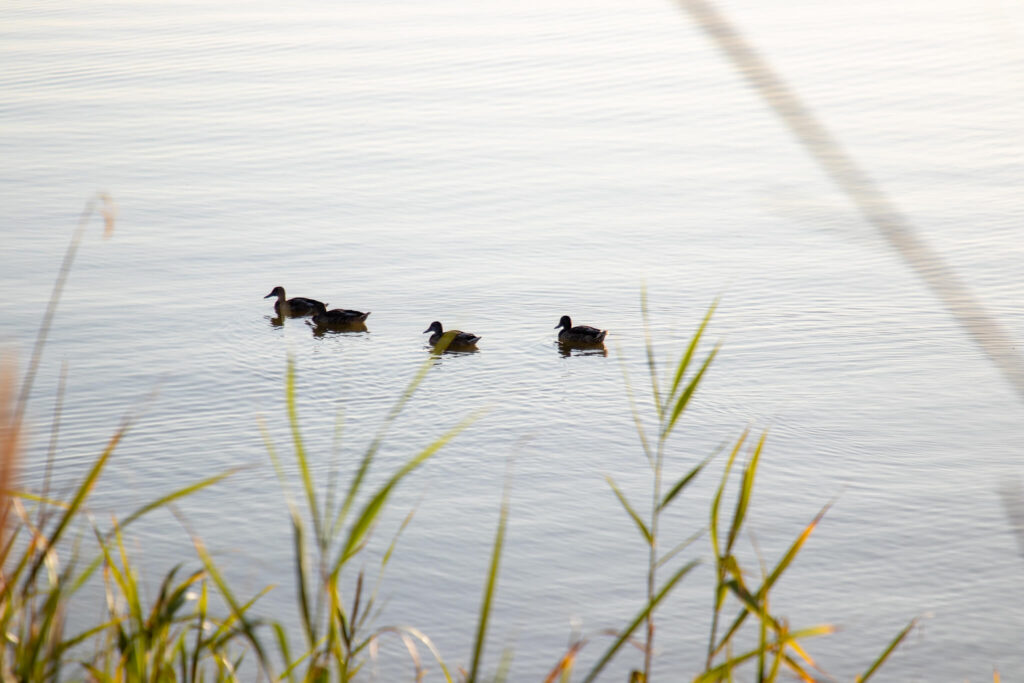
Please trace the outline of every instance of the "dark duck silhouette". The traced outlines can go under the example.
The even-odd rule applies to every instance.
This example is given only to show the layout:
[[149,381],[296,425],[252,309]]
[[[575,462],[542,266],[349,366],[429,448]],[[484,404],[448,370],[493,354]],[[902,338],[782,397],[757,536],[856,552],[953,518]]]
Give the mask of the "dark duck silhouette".
[[287,300],[285,290],[282,286],[277,286],[268,294],[263,298],[268,298],[276,296],[277,300],[274,304],[274,310],[278,316],[303,316],[308,315],[314,312],[316,305],[324,306],[324,304],[316,300],[303,297],[295,297]]
[[452,330],[444,331],[442,325],[439,321],[434,321],[430,325],[423,333],[432,333],[429,339],[430,344],[436,346],[441,346],[445,349],[453,350],[474,348],[476,344],[481,338],[480,336],[458,330]]
[[328,310],[325,304],[318,302],[314,302],[314,313],[311,320],[318,326],[338,326],[360,324],[364,322],[371,313],[345,309],[334,309]]
[[570,344],[602,344],[607,334],[607,330],[602,330],[586,325],[573,326],[569,316],[563,315],[555,329],[562,328],[558,335],[559,342]]

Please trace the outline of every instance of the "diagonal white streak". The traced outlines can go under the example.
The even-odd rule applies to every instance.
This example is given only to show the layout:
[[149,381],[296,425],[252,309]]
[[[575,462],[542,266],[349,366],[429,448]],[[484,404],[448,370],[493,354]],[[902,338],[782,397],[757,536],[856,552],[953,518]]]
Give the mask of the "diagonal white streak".
[[780,118],[840,190],[848,196],[867,221],[876,227],[885,239],[945,305],[956,320],[973,338],[1019,395],[1024,400],[1024,359],[1014,349],[1014,340],[1002,324],[990,314],[948,263],[919,236],[910,221],[904,217],[876,183],[856,165],[840,144],[787,84],[714,6],[704,0],[679,0],[680,5],[728,58],[736,69]]

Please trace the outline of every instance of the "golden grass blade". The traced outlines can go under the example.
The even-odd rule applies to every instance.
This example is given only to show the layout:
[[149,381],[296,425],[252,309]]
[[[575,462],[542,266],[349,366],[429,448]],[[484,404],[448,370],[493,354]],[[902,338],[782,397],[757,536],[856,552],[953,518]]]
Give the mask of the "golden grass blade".
[[697,331],[692,338],[685,352],[677,366],[676,372],[672,382],[671,389],[669,393],[669,400],[675,397],[682,379],[703,334],[719,303],[719,299],[716,298],[705,315]]
[[564,683],[568,683],[576,660],[581,649],[589,642],[585,639],[576,641],[572,644],[566,653],[559,660],[544,680],[544,683],[555,683],[556,679]]
[[896,648],[907,636],[917,624],[917,619],[914,619],[890,642],[886,648],[864,674],[860,675],[855,678],[856,683],[866,683],[884,663]]
[[589,683],[595,680],[602,670],[611,660],[622,646],[655,608],[671,591],[680,580],[695,567],[699,564],[699,560],[693,560],[685,565],[674,574],[636,616],[632,622],[624,629],[616,640],[606,651],[598,662],[585,678],[583,683]]
[[506,472],[506,477],[499,516],[499,521],[495,536],[490,566],[484,593],[482,600],[473,650],[471,667],[466,683],[476,683],[485,644],[488,623],[494,596],[496,590],[502,552],[508,523],[510,500],[510,473]]
[[[781,575],[793,561],[812,532],[831,506],[831,502],[823,507],[811,522],[791,545],[783,557],[755,594],[755,602],[764,598]],[[737,617],[717,646],[712,649],[711,654],[715,655],[726,645],[745,620],[749,612],[744,609]]]
[[715,496],[712,500],[709,531],[713,549],[717,558],[720,558],[722,554],[720,548],[718,532],[718,524],[719,510],[722,496],[732,467],[736,457],[749,434],[749,429],[746,429],[740,436],[732,450],[725,466],[720,483]]
[[802,665],[787,654],[782,654],[781,658],[785,663],[791,672],[796,675],[799,679],[805,683],[817,683],[818,679],[804,669]]
[[736,506],[725,549],[725,554],[730,554],[736,540],[742,527],[752,494],[756,471],[767,434],[763,433],[747,466],[744,471],[740,489],[737,496]]
[[70,505],[63,501],[24,491],[14,490],[0,490],[0,495],[10,498],[14,498],[39,503],[43,505],[61,509],[67,509]]
[[706,671],[694,678],[694,683],[715,683],[726,680],[731,680],[732,672],[736,667],[758,656],[761,651],[761,648],[755,648],[742,654],[730,657],[724,662]]
[[11,503],[8,499],[15,479],[20,446],[20,417],[16,417],[17,411],[14,402],[15,364],[12,358],[5,355],[0,361],[0,547],[5,547],[4,558],[8,552],[7,523]]
[[430,638],[420,630],[411,626],[388,626],[378,630],[374,637],[386,632],[393,633],[404,639],[410,637],[418,641],[427,648],[440,668],[446,682],[453,683],[453,680],[440,652]]

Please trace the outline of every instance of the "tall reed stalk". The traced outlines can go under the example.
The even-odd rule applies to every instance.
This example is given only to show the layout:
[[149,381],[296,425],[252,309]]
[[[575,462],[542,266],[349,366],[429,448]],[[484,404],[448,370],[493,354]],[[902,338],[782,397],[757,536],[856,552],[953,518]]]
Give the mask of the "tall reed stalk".
[[[623,364],[625,384],[641,448],[651,473],[650,512],[645,520],[610,476],[605,479],[647,547],[646,602],[638,614],[624,627],[584,679],[593,682],[625,643],[643,626],[642,666],[630,672],[630,683],[649,683],[652,679],[656,609],[698,563],[698,558],[681,564],[662,582],[658,573],[706,531],[713,551],[715,577],[709,641],[702,671],[693,679],[701,683],[732,680],[738,668],[754,661],[757,682],[778,680],[783,671],[806,681],[816,680],[809,670],[817,666],[802,644],[805,639],[833,632],[833,626],[821,625],[795,630],[771,609],[770,593],[783,573],[787,570],[828,508],[827,504],[796,539],[770,572],[762,569],[762,581],[756,589],[747,585],[748,570],[743,568],[735,551],[749,512],[758,467],[767,435],[748,446],[749,432],[744,432],[731,448],[710,508],[710,525],[662,552],[661,517],[718,453],[712,453],[668,486],[663,478],[670,437],[694,397],[720,347],[716,344],[699,363],[693,362],[718,302],[710,307],[690,341],[666,378],[661,378],[652,343],[646,293],[641,298],[644,321],[646,357],[654,412],[654,430],[646,427],[628,375]],[[747,447],[747,461],[735,486],[736,498],[731,519],[721,520],[722,502],[738,456]],[[559,674],[567,681],[574,659],[585,641],[576,641],[547,678],[552,683]],[[912,628],[912,621],[856,681],[868,681]],[[751,639],[738,636],[750,616],[755,619],[756,646],[742,647]],[[718,633],[731,597],[738,611],[723,634]]]
[[[387,415],[378,432],[362,456],[357,469],[340,500],[335,477],[329,477],[323,494],[318,493],[301,433],[295,394],[296,375],[294,362],[289,360],[286,378],[286,402],[294,455],[301,487],[300,504],[290,490],[284,467],[266,428],[262,428],[267,449],[280,480],[290,516],[294,546],[293,556],[298,598],[299,619],[303,640],[302,649],[296,653],[283,625],[275,623],[274,628],[280,656],[287,664],[282,677],[292,681],[319,681],[332,672],[342,681],[352,680],[365,663],[364,655],[386,634],[396,634],[406,646],[415,665],[418,679],[424,671],[417,644],[424,646],[434,658],[447,682],[453,679],[431,639],[416,628],[394,626],[371,628],[377,598],[377,586],[368,587],[364,569],[359,569],[348,585],[343,580],[343,573],[366,546],[395,488],[477,418],[479,413],[468,416],[412,456],[378,488],[367,491],[366,480],[388,430],[423,381],[434,360],[424,362]],[[381,560],[378,583],[398,539],[397,533]],[[399,529],[399,535],[411,517],[411,512]]]

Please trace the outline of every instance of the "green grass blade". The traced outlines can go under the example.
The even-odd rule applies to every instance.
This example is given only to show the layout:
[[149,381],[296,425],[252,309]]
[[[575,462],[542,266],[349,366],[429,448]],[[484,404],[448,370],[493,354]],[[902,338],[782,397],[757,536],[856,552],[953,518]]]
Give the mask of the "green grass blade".
[[336,576],[344,563],[353,556],[361,546],[370,529],[382,510],[391,492],[403,478],[421,465],[479,417],[483,411],[477,411],[457,424],[403,465],[376,493],[364,506],[362,512],[350,529],[347,540],[334,565],[332,576]]
[[190,485],[181,488],[146,504],[138,508],[124,519],[118,523],[122,530],[149,512],[167,505],[220,482],[238,472],[241,468],[236,467],[212,476]]
[[618,349],[618,356],[626,390],[631,413],[642,448],[649,464],[653,467],[654,463],[654,457],[637,405],[635,394],[625,359],[625,355],[620,346]]
[[731,452],[724,469],[720,483],[715,496],[712,501],[711,510],[709,532],[712,546],[716,556],[720,560],[722,554],[720,548],[718,529],[718,521],[720,504],[729,475],[734,462],[737,455],[749,434],[749,429],[744,431]]
[[737,495],[737,501],[725,548],[725,555],[730,553],[742,527],[752,494],[756,471],[767,434],[763,433],[747,466],[744,471],[740,489]]
[[856,683],[866,683],[884,663],[896,648],[907,636],[917,623],[917,619],[914,619],[891,641],[882,653],[864,674],[856,677]]
[[297,586],[302,623],[307,639],[307,643],[313,644],[317,639],[316,627],[311,616],[308,577],[307,554],[305,544],[305,534],[301,518],[297,510],[293,506],[291,514],[294,548],[294,560]]
[[702,379],[721,347],[716,345],[705,360],[700,369],[689,382],[677,399],[671,415],[662,433],[661,439],[664,440],[672,431],[679,418],[682,414],[699,385]]
[[669,393],[669,400],[675,397],[682,379],[703,334],[719,303],[719,299],[716,298],[705,315],[700,326],[692,338],[685,352],[677,366],[676,372],[671,385],[671,389]]
[[245,615],[245,611],[252,602],[243,607],[236,599],[201,540],[193,535],[193,544],[210,578],[217,587],[222,598],[228,604],[233,618],[237,620],[245,636],[255,651],[263,671],[270,675],[270,665],[260,641],[257,637],[252,625]]
[[287,366],[286,381],[286,400],[288,417],[293,439],[296,460],[299,466],[303,487],[307,500],[307,504],[313,524],[315,536],[320,539],[323,534],[322,521],[307,457],[302,440],[295,395],[295,365],[294,358],[289,357]]
[[96,210],[97,199],[102,203],[101,213],[106,221],[107,232],[112,231],[113,217],[113,200],[107,195],[99,192],[89,200],[81,213],[62,262],[34,344],[30,361],[22,382],[22,387],[16,404],[15,413],[11,421],[11,425],[20,425],[41,360],[47,337],[78,249],[81,243],[87,223]]
[[738,655],[730,657],[724,662],[712,668],[710,668],[694,679],[694,683],[716,683],[726,680],[731,679],[731,674],[734,669],[740,665],[758,656],[761,651],[759,647]]
[[657,416],[659,423],[662,421],[666,407],[662,402],[657,373],[657,365],[650,330],[650,320],[647,296],[646,285],[641,290],[641,308],[644,327],[644,335],[646,356],[652,388],[652,393]]
[[712,453],[676,483],[666,494],[657,508],[659,512],[669,505],[675,497],[681,493],[685,488],[703,469],[718,453]]
[[486,633],[500,568],[500,560],[504,544],[509,514],[510,498],[508,473],[502,498],[498,527],[496,531],[490,566],[481,606],[473,652],[470,673],[466,683],[476,683],[486,639]]
[[699,564],[699,560],[693,560],[682,567],[666,582],[656,596],[641,610],[630,624],[622,632],[616,640],[606,651],[598,662],[585,678],[583,683],[589,683],[595,680],[602,670],[611,660],[621,647],[654,609],[671,591],[680,580],[695,567]]
[[388,429],[404,408],[407,403],[423,381],[434,364],[433,358],[428,358],[420,367],[402,394],[392,407],[374,439],[363,456],[359,467],[349,486],[348,490],[333,524],[333,533],[338,533],[342,528],[360,489],[371,464],[382,443]]
[[653,538],[651,533],[643,521],[629,503],[625,496],[617,486],[611,476],[607,475],[604,477],[627,513],[632,519],[644,537],[645,541],[649,546],[653,544]]
[[680,552],[690,546],[706,532],[706,529],[699,530],[664,554],[656,563],[656,568],[660,568],[672,559]]
[[[87,498],[100,474],[116,447],[127,431],[131,421],[127,419],[111,438],[104,450],[93,465],[86,477],[77,489],[74,497],[62,516],[47,542],[45,550],[39,553],[26,579],[26,585],[31,585],[40,567],[51,549],[55,547],[70,523],[75,517]],[[18,577],[13,577],[12,584],[16,581]]]

